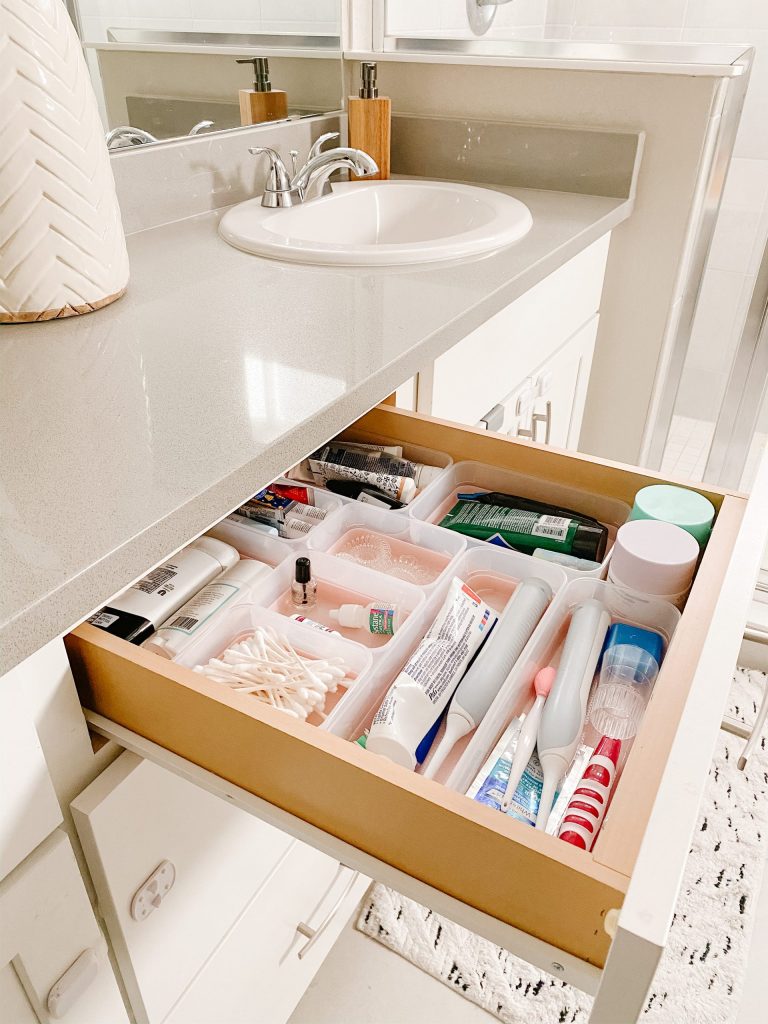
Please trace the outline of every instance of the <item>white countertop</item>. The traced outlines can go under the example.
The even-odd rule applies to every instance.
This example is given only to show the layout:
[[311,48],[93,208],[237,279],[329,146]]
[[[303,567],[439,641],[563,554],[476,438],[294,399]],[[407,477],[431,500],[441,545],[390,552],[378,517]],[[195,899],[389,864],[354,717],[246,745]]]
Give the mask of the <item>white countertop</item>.
[[629,201],[562,193],[508,189],[530,206],[535,226],[524,240],[495,255],[458,265],[388,269],[313,268],[263,260],[228,247],[216,234],[220,210],[129,236],[131,280],[126,298],[96,313],[65,321],[5,327],[0,337],[3,448],[0,625],[0,673],[81,621],[115,594],[388,395],[406,379],[630,214]]

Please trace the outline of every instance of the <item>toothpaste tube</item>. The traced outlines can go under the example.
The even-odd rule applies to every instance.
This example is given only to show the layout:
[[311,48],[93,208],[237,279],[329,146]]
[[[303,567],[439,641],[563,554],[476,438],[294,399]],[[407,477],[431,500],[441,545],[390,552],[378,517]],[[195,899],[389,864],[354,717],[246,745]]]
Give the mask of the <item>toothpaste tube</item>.
[[290,518],[300,517],[317,523],[324,520],[328,510],[285,499],[277,499],[281,504],[262,505],[257,499],[253,499],[238,509],[236,514],[259,521],[280,526]]
[[543,548],[597,561],[603,557],[607,542],[607,530],[603,525],[564,516],[541,513],[522,508],[491,504],[473,499],[459,499],[439,525],[466,536],[508,545],[529,552]]
[[286,498],[307,505],[315,505],[315,498],[313,488],[307,486],[273,483],[265,490],[285,499]]
[[389,495],[399,501],[408,502],[415,496],[418,488],[424,486],[442,471],[438,468],[416,463],[378,451],[363,451],[351,446],[337,445],[327,445],[309,457],[309,465],[315,479],[324,484],[331,480],[352,480],[369,485]]
[[[523,716],[512,721],[488,757],[467,791],[467,795],[477,801],[498,810],[505,795],[519,735],[524,720]],[[512,798],[507,815],[535,828],[543,787],[543,770],[536,752],[534,751]],[[581,744],[577,750],[570,768],[563,780],[545,830],[552,835],[556,834],[567,804],[593,751],[589,745]]]
[[427,754],[430,744],[423,742],[428,734],[436,735],[440,719],[467,668],[496,621],[496,614],[460,579],[454,577],[441,610],[405,666],[388,691],[373,720],[367,745],[368,750],[379,753],[412,770]]

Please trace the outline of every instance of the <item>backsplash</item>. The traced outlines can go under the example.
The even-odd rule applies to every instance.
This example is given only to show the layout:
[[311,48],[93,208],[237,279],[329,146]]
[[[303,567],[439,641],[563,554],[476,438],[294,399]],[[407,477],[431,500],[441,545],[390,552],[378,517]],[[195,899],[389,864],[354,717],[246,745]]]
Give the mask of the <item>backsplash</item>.
[[286,157],[290,149],[297,149],[301,158],[305,158],[312,144],[321,134],[331,131],[342,132],[342,143],[346,137],[346,116],[331,115],[236,130],[169,142],[161,146],[149,146],[112,153],[112,165],[125,230],[128,234],[241,202],[261,193],[267,169],[265,159],[249,155],[248,148],[259,144],[278,148]]
[[633,193],[642,133],[581,128],[566,126],[403,115],[394,115],[393,120],[392,145],[392,169],[395,174],[418,175],[499,185],[535,188],[628,199]]

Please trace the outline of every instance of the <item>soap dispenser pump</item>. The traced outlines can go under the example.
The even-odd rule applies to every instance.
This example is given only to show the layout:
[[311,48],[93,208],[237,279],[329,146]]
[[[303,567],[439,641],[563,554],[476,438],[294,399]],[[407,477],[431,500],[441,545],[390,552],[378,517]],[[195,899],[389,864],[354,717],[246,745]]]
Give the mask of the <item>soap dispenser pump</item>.
[[239,99],[241,122],[243,126],[282,119],[288,117],[288,100],[286,92],[282,90],[273,90],[271,85],[268,59],[263,56],[250,58],[236,59],[237,64],[252,64],[254,69],[254,83],[252,89],[240,89]]
[[[375,62],[362,62],[361,67],[361,84],[358,97],[350,97],[348,101],[349,143],[352,148],[363,150],[376,161],[380,173],[366,176],[366,180],[377,179],[388,179],[390,174],[391,102],[391,98],[379,96],[377,81],[377,66]],[[354,174],[350,174],[351,179],[357,180]]]

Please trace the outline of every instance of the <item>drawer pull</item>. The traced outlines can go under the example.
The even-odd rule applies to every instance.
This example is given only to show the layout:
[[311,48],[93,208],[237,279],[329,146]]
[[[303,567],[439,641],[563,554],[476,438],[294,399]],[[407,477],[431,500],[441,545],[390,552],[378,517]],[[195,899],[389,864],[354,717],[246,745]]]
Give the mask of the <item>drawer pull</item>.
[[549,445],[551,434],[551,423],[552,405],[551,401],[547,400],[544,413],[540,413],[534,412],[531,416],[531,425],[529,429],[521,428],[517,429],[517,436],[527,438],[533,441],[538,441],[537,433],[539,424],[544,424],[545,429],[543,443]]
[[307,941],[298,952],[298,958],[302,959],[309,953],[316,942],[328,927],[359,878],[359,871],[353,871],[347,884],[320,925],[316,928],[302,921],[298,924],[296,930],[302,935],[306,937]]

